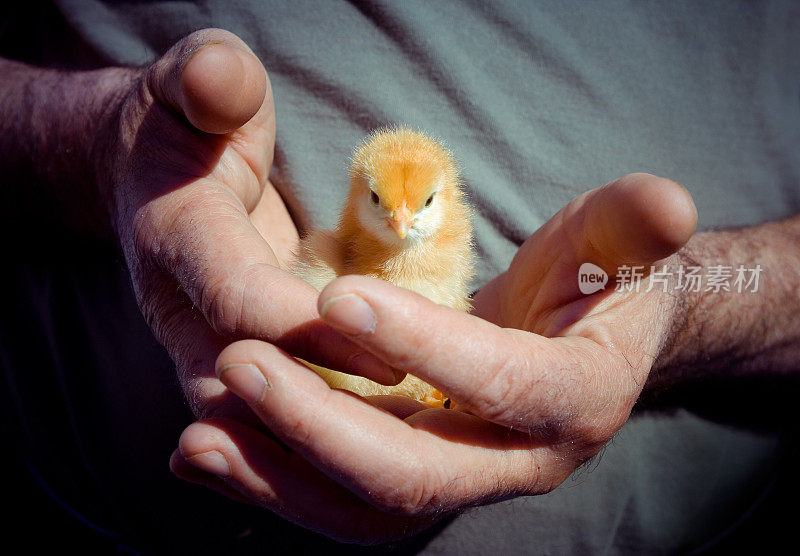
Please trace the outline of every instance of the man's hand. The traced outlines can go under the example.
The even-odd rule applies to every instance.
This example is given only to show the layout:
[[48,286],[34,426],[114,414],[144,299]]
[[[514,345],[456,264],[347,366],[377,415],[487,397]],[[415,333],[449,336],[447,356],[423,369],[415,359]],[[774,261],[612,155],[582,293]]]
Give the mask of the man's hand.
[[511,497],[549,492],[604,446],[626,421],[657,356],[669,340],[678,304],[675,297],[656,288],[647,293],[617,292],[612,287],[585,297],[578,289],[578,269],[583,262],[595,263],[613,277],[619,265],[649,265],[667,259],[692,236],[697,217],[689,194],[675,182],[637,173],[578,197],[524,243],[508,270],[476,295],[474,315],[463,314],[386,283],[353,275],[335,280],[319,295],[319,309],[325,322],[390,365],[421,377],[451,397],[461,411],[428,409],[407,400],[378,396],[368,401],[334,389],[276,347],[252,339],[229,346],[221,355],[215,367],[221,381],[251,407],[282,445],[239,423],[223,419],[203,421],[188,427],[172,460],[173,470],[190,480],[211,485],[231,496],[264,506],[294,521],[338,539],[361,542],[379,542],[408,535],[447,514],[471,506]]
[[164,344],[177,366],[183,387],[196,416],[233,415],[253,421],[252,414],[220,384],[214,372],[214,362],[225,345],[237,338],[258,338],[277,344],[293,354],[326,366],[352,370],[351,361],[358,361],[364,374],[383,381],[395,381],[394,373],[374,357],[352,357],[364,350],[341,337],[318,319],[315,290],[285,271],[299,237],[283,202],[268,179],[275,139],[275,114],[268,77],[261,63],[241,40],[226,31],[211,29],[194,33],[179,42],[134,82],[109,133],[109,145],[106,152],[108,206],[131,273],[140,307],[157,338]]
[[376,358],[361,354],[365,351],[321,323],[316,307],[317,291],[285,270],[299,235],[279,194],[268,180],[275,140],[275,117],[270,83],[262,64],[240,39],[224,30],[206,29],[182,39],[148,69],[112,68],[88,72],[58,72],[0,59],[0,71],[9,78],[0,85],[0,173],[14,177],[1,185],[36,183],[26,194],[54,201],[56,216],[86,229],[103,230],[121,244],[140,307],[154,333],[175,361],[184,391],[196,416],[234,415],[257,422],[251,411],[225,389],[214,374],[214,363],[222,348],[238,338],[257,338],[272,342],[302,358],[331,367],[353,370],[383,382],[396,383],[395,373]]

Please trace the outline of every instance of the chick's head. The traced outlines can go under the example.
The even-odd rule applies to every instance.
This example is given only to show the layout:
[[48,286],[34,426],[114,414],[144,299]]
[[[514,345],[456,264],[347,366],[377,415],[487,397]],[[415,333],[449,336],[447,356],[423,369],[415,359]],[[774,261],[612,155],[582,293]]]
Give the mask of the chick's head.
[[434,236],[449,218],[460,218],[452,209],[462,198],[456,167],[448,151],[430,137],[406,128],[376,130],[355,152],[351,169],[351,206],[359,226],[382,242],[391,245],[401,245],[418,242]]

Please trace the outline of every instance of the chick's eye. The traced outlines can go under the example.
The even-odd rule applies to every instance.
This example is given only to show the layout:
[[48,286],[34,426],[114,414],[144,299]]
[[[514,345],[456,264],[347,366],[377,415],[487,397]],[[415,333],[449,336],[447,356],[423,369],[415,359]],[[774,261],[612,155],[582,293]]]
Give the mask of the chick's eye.
[[371,193],[370,197],[373,204],[378,205],[380,201],[379,196],[373,191],[371,191]]
[[425,203],[425,208],[430,207],[434,199],[435,194],[433,194],[429,196]]

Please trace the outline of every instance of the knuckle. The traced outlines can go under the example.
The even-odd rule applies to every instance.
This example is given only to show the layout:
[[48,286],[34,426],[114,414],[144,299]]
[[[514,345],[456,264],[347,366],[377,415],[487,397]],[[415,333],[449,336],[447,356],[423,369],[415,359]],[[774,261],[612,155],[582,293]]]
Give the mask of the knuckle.
[[139,203],[132,213],[128,245],[123,245],[133,256],[135,260],[162,268],[168,269],[176,267],[186,247],[183,243],[186,239],[180,228],[186,215],[187,207],[181,204],[174,204],[163,198],[153,199],[131,200],[134,204]]
[[575,383],[570,385],[575,400],[583,400],[577,405],[570,408],[568,435],[578,446],[585,446],[584,452],[593,455],[607,443],[626,422],[638,395],[638,391],[633,380],[629,378],[628,368],[623,357],[611,365],[607,359],[595,354],[592,358],[584,356],[581,375],[577,379]]
[[[424,375],[426,370],[435,367],[434,362],[440,358],[440,346],[445,346],[451,343],[452,332],[445,326],[431,326],[438,318],[437,312],[447,319],[445,313],[453,309],[435,305],[427,299],[419,299],[409,302],[404,300],[395,307],[398,317],[398,322],[404,322],[402,329],[396,332],[397,336],[402,338],[402,342],[396,340],[394,335],[373,336],[374,346],[386,354],[386,359],[395,367],[413,375]],[[347,284],[341,279],[342,286]]]
[[401,493],[401,497],[393,510],[401,515],[408,516],[413,516],[428,513],[436,494],[427,485],[427,481],[411,481],[405,491]]
[[311,438],[313,429],[311,425],[303,419],[299,418],[291,418],[284,424],[283,434],[291,440],[292,444],[303,447],[308,444]]
[[185,373],[179,373],[183,391],[187,402],[192,413],[196,418],[201,419],[213,415],[214,403],[204,390],[204,388],[201,382],[191,378]]
[[[405,478],[395,483],[387,484],[383,493],[377,497],[374,503],[382,510],[392,514],[407,517],[413,517],[431,514],[440,512],[440,488],[441,482],[437,481],[428,467],[417,462],[405,464],[404,469],[395,476]],[[415,479],[407,480],[408,476]]]
[[176,285],[181,285],[188,304],[198,308],[214,331],[225,337],[239,337],[244,333],[243,326],[247,315],[253,313],[254,309],[246,305],[247,293],[254,281],[259,279],[260,268],[258,262],[249,258],[237,261],[233,253],[209,253],[208,238],[203,236],[196,230],[193,215],[201,211],[205,204],[188,205],[181,203],[171,207],[153,206],[149,203],[137,211],[131,229],[128,263],[134,274],[134,282],[143,292],[141,298],[146,301],[149,297],[148,284],[153,281],[153,273],[172,277]]
[[499,363],[488,367],[486,373],[471,390],[470,395],[464,400],[458,400],[466,407],[472,410],[486,419],[495,423],[508,426],[515,426],[519,424],[520,416],[520,410],[525,408],[525,404],[528,391],[526,384],[528,380],[524,362],[516,353],[507,353]]
[[[175,359],[176,348],[183,343],[184,328],[181,325],[181,316],[185,309],[176,303],[163,303],[156,309],[146,311],[150,316],[149,320],[151,329],[158,340],[165,346]],[[153,303],[159,303],[156,299]],[[152,306],[152,302],[147,304]]]
[[528,426],[526,430],[531,436],[544,443],[550,445],[563,442],[567,439],[574,439],[572,424],[569,420],[562,418],[548,416],[543,418],[531,419],[536,423]]
[[199,306],[214,331],[223,336],[236,338],[252,336],[254,333],[263,334],[263,330],[253,331],[252,326],[259,326],[263,316],[248,301],[248,292],[271,290],[269,281],[260,276],[261,270],[258,263],[252,262],[236,263],[242,266],[242,270],[228,270],[223,274],[203,280],[199,287]]
[[191,366],[181,365],[179,369],[179,377],[185,397],[191,411],[197,419],[218,418],[232,418],[241,423],[251,424],[253,418],[252,413],[243,401],[238,398],[233,398],[215,376],[210,375],[210,362],[206,360],[198,360]]
[[159,276],[143,282],[137,288],[137,298],[140,310],[144,318],[157,340],[165,346],[172,355],[179,344],[185,329],[185,317],[188,311],[192,310],[191,301],[176,287],[172,291],[168,281]]
[[131,224],[130,241],[130,248],[134,256],[138,260],[143,261],[156,260],[161,250],[161,243],[158,231],[161,223],[156,210],[150,202],[135,211]]
[[586,451],[592,455],[597,452],[606,444],[610,441],[627,420],[629,413],[617,410],[609,410],[599,414],[592,418],[582,419],[573,424],[571,428],[571,437],[577,441],[579,445],[585,446]]
[[304,447],[312,442],[319,427],[319,420],[321,415],[329,415],[330,411],[329,407],[333,403],[332,398],[334,391],[330,390],[326,390],[318,406],[316,411],[310,413],[301,411],[295,413],[289,412],[283,415],[283,422],[281,428],[281,435],[288,439],[294,446]]
[[211,326],[219,334],[229,337],[234,337],[239,334],[245,308],[244,303],[245,286],[239,276],[229,273],[220,277],[203,281],[199,288],[200,308]]
[[[413,349],[411,350],[402,350],[394,354],[391,362],[393,366],[406,372],[415,375],[421,370],[429,368],[430,363],[434,356],[431,352],[425,349]],[[427,339],[417,338],[413,338],[409,345],[418,346],[424,346]]]
[[207,396],[202,385],[196,381],[190,381],[190,385],[184,389],[185,396],[193,415],[199,419],[217,416],[224,405],[222,400]]

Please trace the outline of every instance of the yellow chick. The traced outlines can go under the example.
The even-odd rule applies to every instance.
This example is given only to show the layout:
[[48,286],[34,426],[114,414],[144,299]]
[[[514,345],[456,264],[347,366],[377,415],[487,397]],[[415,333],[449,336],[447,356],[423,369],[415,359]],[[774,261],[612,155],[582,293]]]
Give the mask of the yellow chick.
[[[301,242],[294,273],[321,291],[334,278],[348,274],[358,274],[382,279],[420,294],[438,303],[464,311],[470,310],[468,286],[474,267],[472,244],[471,210],[466,203],[455,164],[449,152],[433,139],[406,127],[375,130],[355,152],[350,171],[350,190],[336,230],[314,230]],[[420,379],[409,375],[397,386],[384,386],[365,378],[311,366],[331,387],[347,389],[363,396],[381,394],[403,395],[434,405],[442,405],[443,395]]]

